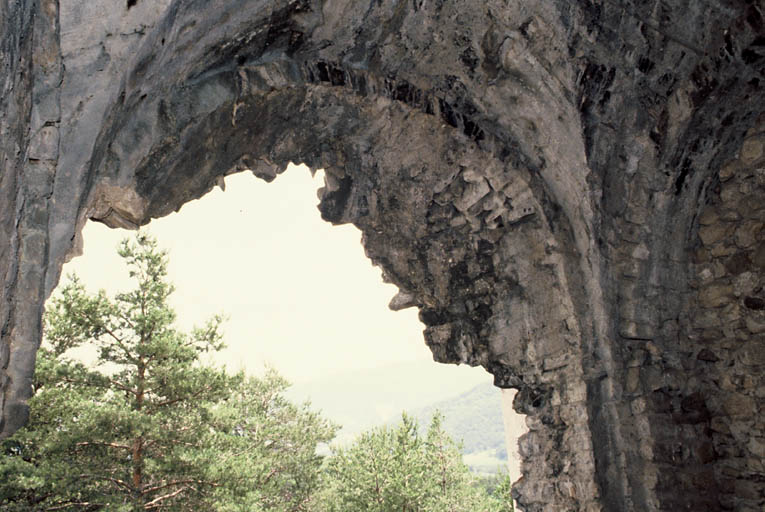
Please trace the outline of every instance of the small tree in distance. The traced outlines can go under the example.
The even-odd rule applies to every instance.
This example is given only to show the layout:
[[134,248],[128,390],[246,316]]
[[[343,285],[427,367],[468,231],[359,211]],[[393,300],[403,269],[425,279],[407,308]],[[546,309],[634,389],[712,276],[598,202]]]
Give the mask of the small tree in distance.
[[[139,233],[133,242],[124,239],[119,249],[136,287],[109,299],[104,291],[90,296],[76,277],[71,278],[58,295],[49,302],[45,316],[45,343],[39,352],[29,425],[3,443],[0,455],[0,506],[3,510],[226,511],[306,511],[317,488],[322,458],[316,454],[317,444],[331,441],[337,428],[304,406],[295,406],[283,397],[287,382],[271,370],[262,378],[226,374],[224,370],[199,363],[203,353],[223,349],[220,315],[212,318],[203,326],[185,334],[174,327],[175,314],[167,301],[174,288],[167,280],[167,256],[148,235]],[[97,347],[97,365],[92,369],[65,356],[68,350],[86,344]]]
[[365,432],[348,448],[335,448],[332,457],[328,460],[321,500],[326,506],[320,510],[328,512],[356,511],[361,512],[513,512],[512,500],[509,495],[510,480],[506,476],[495,495],[489,495],[486,489],[462,461],[459,447],[442,428],[442,415],[435,413],[425,436],[421,435],[416,421],[404,413],[401,423],[395,428],[384,426]]

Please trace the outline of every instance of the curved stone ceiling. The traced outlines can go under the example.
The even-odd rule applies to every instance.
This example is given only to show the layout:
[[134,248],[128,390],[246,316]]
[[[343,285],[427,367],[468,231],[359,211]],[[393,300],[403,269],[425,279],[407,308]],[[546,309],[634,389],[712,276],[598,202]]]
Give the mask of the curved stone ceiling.
[[320,208],[323,219],[359,226],[367,254],[400,289],[391,308],[419,307],[425,338],[437,361],[485,366],[499,386],[519,389],[514,408],[527,415],[530,432],[520,440],[524,476],[514,487],[524,510],[679,510],[759,509],[765,502],[763,401],[765,351],[763,199],[765,36],[762,7],[754,2],[481,1],[225,0],[148,1],[2,0],[0,91],[0,255],[4,284],[0,315],[0,430],[5,437],[25,423],[43,302],[58,281],[62,262],[77,251],[79,232],[87,218],[122,227],[137,227],[207,193],[225,175],[248,168],[269,182],[292,161],[327,170]]

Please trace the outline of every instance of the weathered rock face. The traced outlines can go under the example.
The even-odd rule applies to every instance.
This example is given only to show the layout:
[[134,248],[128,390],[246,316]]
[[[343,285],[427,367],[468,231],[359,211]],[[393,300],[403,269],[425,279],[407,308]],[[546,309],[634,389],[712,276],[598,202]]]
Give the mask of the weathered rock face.
[[760,510],[765,504],[765,403],[764,148],[765,13],[757,2],[635,2],[485,0],[481,2],[432,1],[268,0],[145,1],[0,0],[0,198],[0,258],[4,290],[0,310],[0,432],[7,436],[25,422],[43,301],[56,285],[63,261],[77,250],[78,231],[88,217],[115,226],[137,227],[204,194],[225,175],[245,168],[270,181],[293,160],[328,172],[320,209],[326,221],[358,225],[368,255],[401,290],[391,307],[418,306],[435,360],[486,366],[498,386],[518,388],[515,408],[526,415],[530,432],[520,440],[524,476],[515,487],[524,510]]

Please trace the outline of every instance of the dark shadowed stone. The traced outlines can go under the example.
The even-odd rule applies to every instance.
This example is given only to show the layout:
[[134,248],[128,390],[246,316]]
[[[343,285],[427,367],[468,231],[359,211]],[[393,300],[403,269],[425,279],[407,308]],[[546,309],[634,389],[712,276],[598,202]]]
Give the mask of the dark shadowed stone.
[[750,269],[752,263],[749,254],[746,252],[739,252],[725,260],[725,269],[732,275],[738,275]]
[[757,297],[746,297],[744,300],[744,305],[748,308],[754,310],[761,310],[765,309],[765,300],[761,298]]
[[705,348],[700,350],[697,356],[698,360],[709,362],[716,362],[720,359],[710,350]]

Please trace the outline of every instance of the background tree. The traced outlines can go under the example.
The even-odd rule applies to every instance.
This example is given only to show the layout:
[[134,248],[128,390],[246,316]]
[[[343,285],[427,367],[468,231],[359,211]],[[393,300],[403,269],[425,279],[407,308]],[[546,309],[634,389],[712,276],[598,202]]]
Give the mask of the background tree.
[[462,461],[459,447],[442,428],[442,415],[435,413],[425,436],[421,435],[416,421],[404,413],[401,424],[394,428],[383,426],[364,433],[349,448],[335,448],[326,468],[322,501],[327,512],[356,511],[381,512],[502,512],[512,511],[512,501],[498,493],[492,497]]
[[[174,327],[175,314],[167,301],[174,288],[167,280],[167,256],[150,236],[138,233],[134,242],[124,240],[119,249],[136,287],[109,299],[104,291],[91,296],[74,276],[48,305],[45,317],[45,347],[39,351],[29,425],[3,443],[0,458],[0,500],[3,510],[150,510],[291,511],[304,510],[317,486],[321,457],[316,455],[317,444],[331,440],[336,428],[306,407],[290,404],[282,394],[288,384],[272,370],[259,379],[239,374],[227,375],[223,370],[199,363],[203,353],[222,349],[221,316],[213,317],[202,327],[185,334]],[[94,369],[66,357],[67,351],[87,343],[99,351]]]

